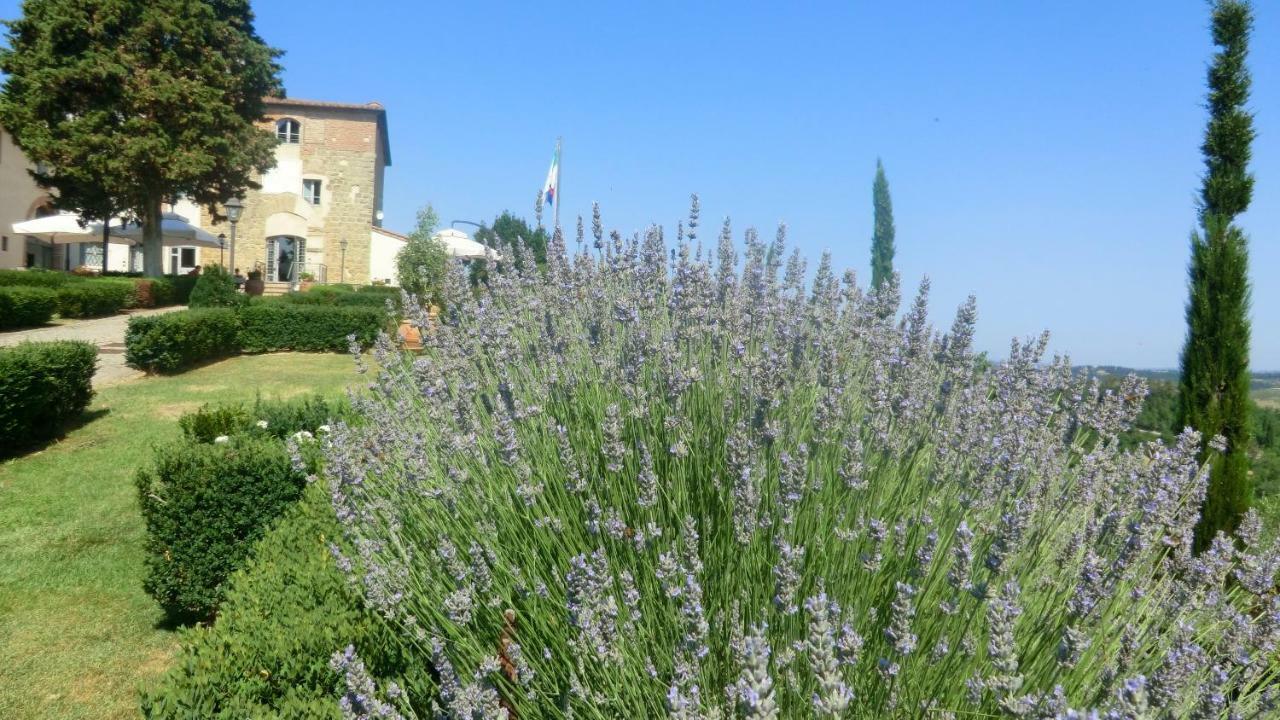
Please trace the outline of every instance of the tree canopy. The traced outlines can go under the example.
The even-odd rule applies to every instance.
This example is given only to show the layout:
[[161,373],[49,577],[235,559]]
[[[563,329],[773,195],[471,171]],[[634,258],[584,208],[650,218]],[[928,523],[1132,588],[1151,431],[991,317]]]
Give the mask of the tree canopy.
[[433,303],[439,303],[448,268],[449,255],[443,243],[433,237],[438,224],[438,216],[429,203],[418,211],[416,227],[408,236],[409,240],[396,257],[398,283],[405,290]]
[[59,207],[95,217],[119,211],[143,222],[146,273],[162,273],[160,222],[162,203],[183,196],[205,206],[216,215],[224,202],[253,186],[252,175],[274,165],[274,137],[256,125],[265,113],[264,97],[283,94],[277,60],[281,53],[265,44],[255,32],[248,0],[24,0],[22,18],[7,23],[7,49],[0,49],[0,71],[8,75],[0,95],[0,121],[31,160],[46,165],[48,172],[35,176],[38,183],[56,192]]

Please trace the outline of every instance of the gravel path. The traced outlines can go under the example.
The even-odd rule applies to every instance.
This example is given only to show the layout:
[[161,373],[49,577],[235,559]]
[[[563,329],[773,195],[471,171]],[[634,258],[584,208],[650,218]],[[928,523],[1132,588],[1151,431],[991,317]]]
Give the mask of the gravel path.
[[128,367],[124,363],[124,335],[129,318],[136,315],[152,315],[185,309],[181,306],[164,308],[130,311],[126,313],[98,319],[78,320],[54,326],[0,333],[0,347],[14,345],[26,341],[81,340],[89,342],[98,347],[98,367],[93,380],[95,388],[110,385],[143,376],[141,372]]

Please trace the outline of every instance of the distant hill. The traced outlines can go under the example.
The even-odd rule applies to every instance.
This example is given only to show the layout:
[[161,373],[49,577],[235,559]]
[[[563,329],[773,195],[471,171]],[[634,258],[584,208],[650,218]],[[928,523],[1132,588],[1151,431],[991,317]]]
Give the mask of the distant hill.
[[[1177,383],[1180,373],[1174,369],[1145,369],[1116,366],[1102,365],[1100,366],[1076,366],[1075,371],[1081,373],[1093,373],[1098,375],[1124,377],[1133,373],[1150,381]],[[1261,372],[1251,374],[1251,384],[1252,396],[1259,405],[1280,409],[1280,372]]]

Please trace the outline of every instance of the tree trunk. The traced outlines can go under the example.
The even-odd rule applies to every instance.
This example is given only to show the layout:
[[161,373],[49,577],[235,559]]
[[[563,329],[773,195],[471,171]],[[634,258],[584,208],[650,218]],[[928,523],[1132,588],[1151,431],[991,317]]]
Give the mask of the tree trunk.
[[108,250],[110,234],[110,214],[104,222],[103,228],[102,249],[103,256],[102,261],[102,275],[106,276],[108,269]]
[[144,275],[149,276],[159,276],[164,274],[164,251],[162,239],[162,198],[157,196],[148,200],[142,219],[144,262]]

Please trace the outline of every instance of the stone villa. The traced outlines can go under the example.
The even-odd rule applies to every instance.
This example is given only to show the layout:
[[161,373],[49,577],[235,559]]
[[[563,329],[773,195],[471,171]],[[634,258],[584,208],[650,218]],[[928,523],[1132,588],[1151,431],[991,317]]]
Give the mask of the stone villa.
[[[256,179],[262,189],[248,191],[243,199],[244,212],[237,227],[235,265],[245,273],[259,269],[268,283],[293,284],[307,274],[317,281],[363,284],[375,281],[394,281],[394,260],[406,238],[381,228],[385,169],[392,163],[385,110],[379,103],[353,104],[306,100],[270,98],[262,126],[277,137],[276,166]],[[47,198],[26,175],[27,162],[7,139],[0,139],[0,180],[5,185],[0,197],[0,223],[6,230],[15,222],[37,216]],[[88,256],[100,251],[94,243],[46,247],[32,239],[8,237],[7,245],[27,249],[0,253],[0,267],[36,266],[69,269],[90,264]],[[182,274],[199,265],[225,263],[231,270],[229,253],[210,248],[166,247],[165,270]],[[172,209],[203,229],[230,237],[229,224],[215,223],[209,213],[188,200],[178,199]],[[140,268],[138,253],[113,244],[109,258],[113,270]],[[23,189],[11,195],[10,187]]]

